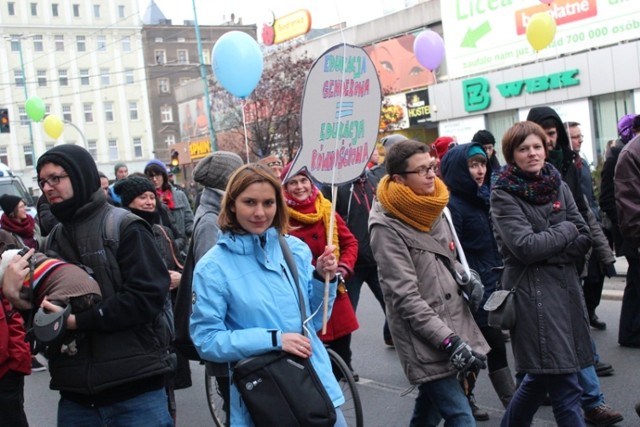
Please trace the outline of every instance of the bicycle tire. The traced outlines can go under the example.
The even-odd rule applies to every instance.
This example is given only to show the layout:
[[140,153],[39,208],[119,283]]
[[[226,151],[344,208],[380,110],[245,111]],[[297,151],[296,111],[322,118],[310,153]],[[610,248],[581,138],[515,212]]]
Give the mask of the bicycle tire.
[[223,400],[217,377],[210,375],[205,369],[205,390],[209,409],[216,427],[230,427],[230,414],[228,406]]
[[338,372],[337,378],[345,399],[345,403],[340,407],[349,427],[363,427],[363,423],[364,425],[362,406],[357,386],[352,374],[351,370],[340,356],[336,352],[329,348],[327,350],[334,372]]

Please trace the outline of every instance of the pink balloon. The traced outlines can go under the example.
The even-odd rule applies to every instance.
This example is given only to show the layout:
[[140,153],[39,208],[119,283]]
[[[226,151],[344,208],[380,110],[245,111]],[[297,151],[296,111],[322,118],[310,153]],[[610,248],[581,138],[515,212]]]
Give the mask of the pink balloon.
[[552,0],[540,0],[541,2],[541,3],[549,5],[554,1]]
[[432,30],[425,30],[418,35],[414,41],[413,50],[418,62],[426,68],[432,71],[438,68],[444,58],[444,42],[441,36]]

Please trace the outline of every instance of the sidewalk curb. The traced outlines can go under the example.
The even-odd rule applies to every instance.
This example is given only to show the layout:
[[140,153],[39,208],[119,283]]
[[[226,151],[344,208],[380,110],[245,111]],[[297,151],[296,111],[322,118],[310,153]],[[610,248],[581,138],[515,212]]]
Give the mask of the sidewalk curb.
[[610,300],[614,300],[621,301],[623,298],[624,291],[618,290],[610,290],[604,289],[602,292],[602,299]]

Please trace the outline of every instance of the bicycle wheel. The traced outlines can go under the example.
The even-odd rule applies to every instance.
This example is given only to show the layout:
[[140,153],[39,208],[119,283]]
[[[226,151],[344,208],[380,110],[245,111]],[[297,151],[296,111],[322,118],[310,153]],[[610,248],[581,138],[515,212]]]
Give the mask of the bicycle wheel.
[[363,427],[363,416],[361,403],[358,390],[351,371],[342,358],[333,350],[327,348],[332,367],[343,393],[346,402],[340,407],[346,420],[348,426],[353,427]]
[[214,421],[216,427],[228,427],[230,424],[229,399],[224,399],[223,395],[229,395],[229,377],[216,377],[211,375],[205,369],[205,387],[207,400],[210,412]]

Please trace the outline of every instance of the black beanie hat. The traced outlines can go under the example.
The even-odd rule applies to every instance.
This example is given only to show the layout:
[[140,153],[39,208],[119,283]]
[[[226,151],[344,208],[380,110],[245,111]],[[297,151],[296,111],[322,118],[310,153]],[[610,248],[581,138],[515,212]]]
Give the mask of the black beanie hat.
[[472,138],[472,142],[477,142],[483,145],[490,145],[488,144],[495,146],[496,143],[495,138],[492,133],[487,130],[479,130]]
[[51,210],[55,217],[60,221],[65,222],[70,219],[77,210],[89,202],[91,197],[101,186],[99,174],[95,161],[87,150],[79,146],[71,144],[62,144],[54,147],[44,153],[38,160],[36,168],[39,177],[40,171],[43,166],[48,163],[52,163],[58,165],[63,168],[68,175],[71,181],[74,194],[72,198],[63,202],[57,203],[51,206]]
[[0,197],[0,207],[6,215],[11,215],[14,211],[22,199],[17,196],[9,194],[5,194]]
[[155,194],[155,188],[153,183],[146,177],[143,177],[134,175],[126,178],[115,183],[114,188],[116,194],[120,195],[123,207],[127,208],[134,199],[140,195],[148,191]]

